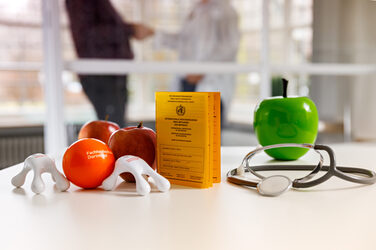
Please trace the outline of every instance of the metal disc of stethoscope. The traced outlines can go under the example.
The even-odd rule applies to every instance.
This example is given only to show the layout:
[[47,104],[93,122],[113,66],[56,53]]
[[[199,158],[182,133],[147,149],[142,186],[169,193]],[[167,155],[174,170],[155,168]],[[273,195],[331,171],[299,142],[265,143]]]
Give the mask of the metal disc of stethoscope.
[[257,189],[260,194],[266,196],[278,196],[290,189],[292,186],[292,182],[288,177],[281,175],[275,175],[264,178],[257,185]]

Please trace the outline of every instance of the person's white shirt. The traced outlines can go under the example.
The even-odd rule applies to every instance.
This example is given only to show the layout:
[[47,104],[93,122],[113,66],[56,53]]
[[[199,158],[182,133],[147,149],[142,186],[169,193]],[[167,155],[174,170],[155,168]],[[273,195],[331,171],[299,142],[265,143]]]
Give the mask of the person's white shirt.
[[[196,3],[191,12],[185,20],[179,32],[175,33],[169,33],[161,31],[156,31],[155,43],[157,48],[163,47],[177,50],[180,61],[198,62],[228,62],[235,61],[238,49],[240,34],[238,27],[238,17],[236,11],[227,0],[208,0]],[[226,74],[205,74],[196,87],[196,91],[201,92],[206,92],[217,91],[221,92],[221,98],[225,108],[225,118],[228,111],[235,88],[235,79],[234,75]],[[186,76],[180,75],[175,80],[172,86],[171,91],[180,91],[180,80]]]

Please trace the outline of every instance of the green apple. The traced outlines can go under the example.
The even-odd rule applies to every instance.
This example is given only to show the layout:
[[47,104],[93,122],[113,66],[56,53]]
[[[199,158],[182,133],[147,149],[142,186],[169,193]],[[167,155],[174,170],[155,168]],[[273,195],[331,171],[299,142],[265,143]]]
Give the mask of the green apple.
[[[262,101],[257,105],[254,114],[254,129],[259,142],[263,146],[284,143],[308,143],[313,144],[316,139],[318,131],[318,113],[315,105],[313,101],[307,97],[287,97],[287,87],[288,81],[282,78],[283,84],[283,96],[269,98]],[[266,153],[277,160],[296,160],[305,154],[309,149],[295,148],[279,148],[267,150]]]

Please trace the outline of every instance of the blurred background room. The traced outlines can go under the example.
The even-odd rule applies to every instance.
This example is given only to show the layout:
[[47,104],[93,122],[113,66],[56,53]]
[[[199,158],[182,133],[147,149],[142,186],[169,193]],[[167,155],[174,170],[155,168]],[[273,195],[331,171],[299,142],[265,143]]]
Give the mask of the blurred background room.
[[[233,60],[212,60],[182,61],[178,49],[156,46],[156,33],[160,30],[169,33],[180,32],[192,16],[192,11],[200,0],[110,0],[111,4],[124,21],[142,24],[152,29],[153,35],[146,35],[141,39],[130,38],[130,44],[134,56],[132,60],[121,58],[78,58],[72,36],[69,17],[65,0],[0,0],[0,169],[22,161],[30,154],[40,152],[55,154],[62,151],[68,144],[76,140],[79,129],[87,121],[97,119],[95,110],[83,90],[78,74],[93,75],[128,75],[128,98],[125,115],[126,125],[133,125],[142,120],[147,127],[155,127],[155,91],[170,91],[177,75],[228,75],[233,79],[229,84],[234,93],[226,106],[226,120],[222,129],[222,146],[257,146],[257,140],[253,132],[253,110],[259,101],[273,95],[281,95],[279,81],[283,77],[290,80],[289,95],[309,96],[316,103],[320,118],[318,142],[331,143],[344,143],[354,141],[372,141],[376,138],[376,30],[373,26],[376,22],[376,1],[362,0],[207,0],[212,1],[227,1],[237,16],[237,31],[239,35]],[[230,48],[223,45],[224,52]]]

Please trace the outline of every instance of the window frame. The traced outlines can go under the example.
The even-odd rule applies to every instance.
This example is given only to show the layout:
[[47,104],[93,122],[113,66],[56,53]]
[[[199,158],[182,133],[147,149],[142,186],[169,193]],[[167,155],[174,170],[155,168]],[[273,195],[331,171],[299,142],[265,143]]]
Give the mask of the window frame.
[[[153,73],[234,73],[249,73],[256,72],[260,74],[260,91],[259,98],[263,99],[269,97],[271,93],[271,74],[295,74],[351,76],[376,74],[376,64],[362,64],[316,63],[294,64],[289,63],[283,64],[272,64],[270,60],[270,0],[262,0],[261,49],[260,62],[255,64],[224,63],[212,62],[203,63],[191,62],[138,62],[126,60],[83,60],[63,61],[61,53],[60,20],[59,1],[42,0],[43,50],[44,54],[43,63],[19,62],[0,62],[0,71],[38,71],[43,70],[45,79],[44,89],[46,108],[46,119],[44,124],[45,138],[45,152],[56,155],[62,152],[67,145],[67,137],[65,129],[63,93],[62,74],[64,70],[76,73],[95,74]],[[351,107],[346,105],[344,119],[344,134],[347,141],[351,140]],[[291,8],[291,0],[285,0],[285,13],[289,13]],[[289,28],[289,18],[284,17],[285,26]]]

